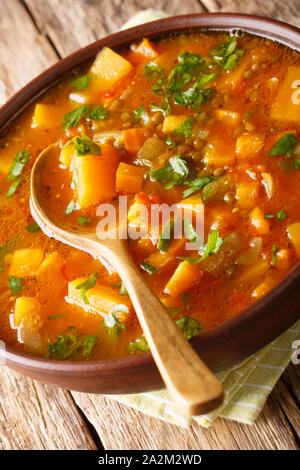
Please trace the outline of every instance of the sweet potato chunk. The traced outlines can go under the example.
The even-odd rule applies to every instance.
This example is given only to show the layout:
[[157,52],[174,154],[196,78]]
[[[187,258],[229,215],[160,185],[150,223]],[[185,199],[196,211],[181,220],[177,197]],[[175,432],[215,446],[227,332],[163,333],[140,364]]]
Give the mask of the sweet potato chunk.
[[158,54],[154,47],[150,42],[148,38],[144,38],[134,49],[134,52],[139,54],[145,58],[151,60],[149,59],[153,60],[158,57]]
[[236,194],[237,203],[240,208],[245,209],[250,209],[254,207],[257,203],[259,192],[259,185],[258,183],[254,181],[244,182],[242,181],[237,185]]
[[132,66],[129,61],[128,61],[108,47],[104,47],[97,56],[90,70],[92,74],[95,74],[98,78],[91,80],[91,88],[97,90],[97,92],[102,92],[106,91],[110,89],[122,78],[126,75],[132,70]]
[[260,234],[267,234],[269,231],[269,222],[265,219],[263,211],[258,207],[256,207],[250,212],[249,217],[250,223],[255,227],[256,231]]
[[300,66],[292,66],[288,68],[287,74],[283,83],[280,88],[274,105],[271,112],[271,118],[274,119],[283,121],[298,122],[300,118]]
[[162,132],[168,134],[174,132],[177,127],[184,122],[187,118],[187,116],[185,115],[170,115],[165,117],[163,124]]
[[171,296],[176,297],[182,293],[182,292],[191,287],[202,278],[203,272],[198,265],[191,264],[186,261],[182,261],[178,266],[174,273],[168,282],[165,288],[165,292]]
[[23,278],[26,277],[31,277],[36,275],[38,269],[42,262],[44,258],[44,252],[40,249],[36,249],[30,248],[28,249],[21,249],[14,251],[11,262],[9,273],[10,276],[15,276]]
[[123,140],[125,148],[128,153],[133,155],[137,153],[141,148],[149,136],[149,132],[147,129],[141,128],[131,128],[133,129],[128,129],[123,132]]
[[[73,281],[68,283],[68,296],[67,301],[70,303],[74,303],[86,309],[87,310],[104,316],[109,313],[116,304],[122,304],[127,306],[132,312],[132,307],[131,302],[128,296],[121,296],[118,294],[118,290],[111,287],[97,285],[86,292],[86,295],[89,301],[89,304],[85,304],[82,298],[80,289],[76,289],[77,286],[85,282],[87,278],[83,276],[82,278],[78,278]],[[129,313],[119,312],[116,315],[122,323],[126,324],[129,317]]]
[[139,192],[141,190],[143,183],[144,171],[138,167],[121,162],[118,167],[116,175],[116,188],[120,191],[135,193]]
[[243,134],[237,139],[236,146],[236,154],[240,157],[238,158],[243,158],[247,159],[256,158],[257,155],[263,147],[265,138],[263,135],[255,134]]
[[41,327],[43,322],[40,317],[40,305],[37,299],[33,297],[27,297],[23,296],[25,297],[20,297],[16,299],[14,314],[14,323],[18,328],[25,319],[30,322],[34,331],[37,332]]
[[31,127],[51,128],[60,127],[61,123],[62,116],[67,112],[67,110],[55,105],[45,104],[41,103],[37,103],[35,106],[34,113],[32,119],[32,123]]
[[235,155],[231,145],[219,139],[217,139],[212,141],[205,147],[205,151],[204,155],[203,160],[206,164],[211,165],[216,167],[220,167],[228,165],[229,166],[233,164],[235,159]]
[[97,156],[89,155],[82,157],[75,156],[73,160],[75,170],[77,175],[78,181],[76,185],[77,199],[80,206],[84,208],[96,202],[103,202],[112,198],[115,194],[116,174],[117,167],[119,162],[119,158],[117,152],[113,146],[109,144],[103,144],[101,147],[101,155]]
[[292,242],[298,258],[300,257],[300,222],[296,222],[296,223],[289,225],[287,228],[288,235]]
[[240,113],[234,111],[218,109],[219,110],[216,110],[214,114],[217,120],[219,120],[226,124],[230,125],[231,126],[236,126],[240,123],[241,119],[241,117]]

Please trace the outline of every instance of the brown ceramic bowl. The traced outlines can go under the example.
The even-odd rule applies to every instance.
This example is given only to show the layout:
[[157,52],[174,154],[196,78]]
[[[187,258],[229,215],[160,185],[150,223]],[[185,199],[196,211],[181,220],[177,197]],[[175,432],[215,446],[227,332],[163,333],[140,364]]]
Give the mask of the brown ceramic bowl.
[[[300,30],[284,23],[260,17],[236,14],[197,14],[192,15],[173,17],[153,22],[111,35],[92,44],[78,51],[51,67],[17,93],[0,111],[0,129],[2,129],[36,97],[55,84],[71,69],[94,57],[104,45],[119,49],[145,36],[156,38],[179,31],[218,30],[241,30],[278,41],[300,52]],[[235,317],[219,327],[203,333],[192,341],[193,346],[210,368],[214,371],[218,371],[237,363],[264,346],[281,334],[299,318],[300,264],[291,271],[287,277],[268,294]],[[163,384],[150,353],[108,361],[76,362],[49,360],[19,353],[8,348],[5,355],[5,363],[10,367],[30,377],[65,388],[84,392],[103,393],[126,393],[143,392],[161,388]]]

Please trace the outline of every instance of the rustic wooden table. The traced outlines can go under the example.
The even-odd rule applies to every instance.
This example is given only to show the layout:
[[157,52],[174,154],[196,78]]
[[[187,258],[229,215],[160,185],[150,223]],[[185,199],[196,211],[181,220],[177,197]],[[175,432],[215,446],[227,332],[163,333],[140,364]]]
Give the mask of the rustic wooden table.
[[[219,419],[212,428],[206,430],[194,425],[188,430],[156,420],[106,398],[58,389],[26,378],[4,367],[1,368],[0,383],[0,449],[188,449],[300,449],[300,406],[299,369],[291,365],[285,372],[275,388],[255,425],[250,426]],[[176,0],[0,0],[0,79],[5,82],[7,98],[35,76],[62,57],[91,42],[116,30],[136,12],[146,8],[160,8],[171,15],[213,11],[231,11],[256,14],[280,19],[300,27],[300,0],[248,0]]]

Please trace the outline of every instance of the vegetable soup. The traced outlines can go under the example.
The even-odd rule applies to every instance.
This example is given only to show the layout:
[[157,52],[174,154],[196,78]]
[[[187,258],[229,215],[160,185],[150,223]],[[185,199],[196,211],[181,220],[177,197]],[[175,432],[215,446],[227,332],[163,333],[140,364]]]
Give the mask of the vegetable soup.
[[[127,222],[132,229],[143,232],[143,237],[127,237],[128,248],[138,268],[188,339],[228,321],[265,294],[289,272],[300,256],[300,206],[297,188],[300,183],[300,60],[298,53],[270,40],[248,35],[231,35],[216,32],[173,35],[154,43],[146,38],[125,50],[116,52],[107,47],[101,50],[93,63],[75,70],[16,119],[2,135],[0,141],[0,209],[2,216],[0,232],[0,337],[6,344],[39,356],[65,360],[111,359],[147,351],[148,347],[125,287],[118,275],[107,263],[45,236],[30,214],[29,203],[29,186],[30,172],[35,159],[44,148],[55,142],[57,153],[48,163],[43,175],[43,197],[58,223],[79,231],[94,230],[101,219],[98,209],[101,204],[110,204],[117,209],[121,197],[127,196],[128,205]],[[189,207],[190,216],[184,224],[184,237],[174,237],[174,218],[153,228],[138,210],[142,206],[149,211],[153,205]],[[185,244],[198,239],[195,220],[200,206],[204,213],[204,241],[196,248],[188,251]]]

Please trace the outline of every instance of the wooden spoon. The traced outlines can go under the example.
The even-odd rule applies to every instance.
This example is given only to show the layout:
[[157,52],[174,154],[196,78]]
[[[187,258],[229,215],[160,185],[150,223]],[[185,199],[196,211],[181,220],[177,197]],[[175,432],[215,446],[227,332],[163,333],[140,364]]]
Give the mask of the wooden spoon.
[[124,240],[107,238],[99,239],[95,233],[80,232],[64,229],[58,226],[51,220],[51,216],[42,205],[39,188],[41,188],[41,177],[47,158],[56,158],[58,149],[55,145],[51,145],[42,151],[36,160],[31,173],[30,189],[31,193],[30,204],[32,214],[46,235],[53,237],[62,242],[89,253],[96,257],[103,257],[116,269],[125,286],[134,306],[138,318],[154,359],[166,386],[171,396],[183,413],[190,416],[206,413],[216,408],[223,402],[223,391],[220,383],[199,357],[155,294],[152,291],[137,268],[127,250]]

